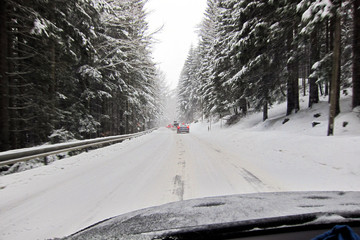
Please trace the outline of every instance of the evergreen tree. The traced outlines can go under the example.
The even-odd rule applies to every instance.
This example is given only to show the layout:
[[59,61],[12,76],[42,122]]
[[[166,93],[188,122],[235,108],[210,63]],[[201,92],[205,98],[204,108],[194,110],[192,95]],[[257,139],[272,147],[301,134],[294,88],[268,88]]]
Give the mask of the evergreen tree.
[[0,37],[2,45],[0,62],[1,68],[1,119],[1,150],[42,144],[60,132],[68,134],[70,137],[85,138],[136,131],[151,126],[152,119],[156,119],[159,111],[157,82],[155,66],[151,59],[151,38],[146,35],[147,24],[145,20],[144,1],[140,0],[115,1],[103,0],[56,0],[52,1],[40,0],[6,0],[1,2],[2,20],[0,26],[2,30]]
[[[287,115],[299,111],[299,77],[303,78],[304,95],[306,94],[305,85],[309,81],[309,107],[319,101],[319,92],[323,95],[328,95],[333,49],[334,24],[333,5],[328,1],[297,0],[287,1],[261,1],[209,0],[208,5],[200,31],[200,40],[197,54],[202,58],[197,68],[189,67],[188,59],[184,66],[184,74],[180,77],[187,79],[195,79],[198,83],[195,87],[194,95],[187,94],[183,90],[181,98],[189,104],[195,97],[200,103],[198,113],[208,117],[212,115],[237,114],[242,110],[245,114],[250,104],[255,110],[263,109],[263,119],[267,119],[267,112],[269,105],[276,101],[287,101]],[[339,99],[340,87],[345,88],[349,87],[352,70],[351,48],[356,45],[351,43],[352,35],[350,23],[353,23],[350,6],[351,1],[344,1],[343,7],[339,9],[343,19],[342,55],[341,76],[338,81],[335,98]],[[336,112],[340,112],[339,103],[337,99],[336,104]],[[189,69],[196,69],[192,73]]]
[[7,58],[8,56],[8,11],[8,1],[0,1],[0,62],[0,120],[1,118],[0,125],[0,150],[7,150],[10,148],[9,135],[10,135],[9,128],[10,121],[9,110],[9,78],[7,74],[8,70]]
[[208,0],[208,6],[205,13],[204,19],[200,28],[199,33],[200,38],[199,45],[199,57],[201,60],[199,64],[198,71],[198,80],[199,78],[198,89],[199,99],[201,107],[201,115],[204,116],[209,117],[213,108],[214,110],[215,101],[214,97],[215,95],[215,91],[214,84],[211,78],[211,76],[213,69],[213,62],[214,56],[213,47],[212,47],[215,42],[216,38],[216,20],[218,15],[219,10],[216,4],[216,0]]
[[338,114],[336,105],[339,100],[337,96],[336,91],[338,91],[338,83],[339,83],[341,63],[340,64],[341,58],[341,23],[340,10],[339,12],[336,10],[340,9],[341,5],[341,0],[335,2],[336,5],[334,9],[335,23],[334,41],[333,60],[332,72],[331,91],[330,109],[329,114],[328,136],[334,134],[334,120],[337,114]]
[[352,107],[354,108],[358,106],[360,106],[360,1],[358,0],[354,0],[353,3],[353,48],[352,69],[353,73],[352,71],[353,94]]
[[186,62],[181,73],[180,78],[178,90],[179,106],[180,116],[180,120],[186,122],[192,122],[198,117],[200,100],[198,90],[198,81],[196,72],[200,63],[199,55],[197,49],[193,49],[191,48],[188,55]]

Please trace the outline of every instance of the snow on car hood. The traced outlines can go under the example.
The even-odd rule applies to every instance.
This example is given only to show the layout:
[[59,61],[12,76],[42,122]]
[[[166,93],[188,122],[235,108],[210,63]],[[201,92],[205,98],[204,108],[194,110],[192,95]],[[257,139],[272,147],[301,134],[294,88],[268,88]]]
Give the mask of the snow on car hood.
[[266,219],[308,214],[317,214],[317,222],[335,221],[341,219],[344,213],[355,216],[359,216],[360,210],[360,192],[278,192],[276,193],[264,193],[246,194],[204,198],[176,202],[140,210],[121,215],[101,222],[100,222],[64,239],[151,239],[166,233],[179,231],[183,231],[187,229],[202,228],[217,225],[224,226],[228,226],[246,221],[250,221],[254,222]]

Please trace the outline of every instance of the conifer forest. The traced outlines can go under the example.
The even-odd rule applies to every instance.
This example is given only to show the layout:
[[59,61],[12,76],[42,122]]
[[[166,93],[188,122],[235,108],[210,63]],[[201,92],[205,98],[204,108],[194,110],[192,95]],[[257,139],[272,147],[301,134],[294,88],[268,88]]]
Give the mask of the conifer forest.
[[148,26],[145,20],[144,1],[140,0],[122,1],[98,0],[1,0],[0,40],[1,116],[0,134],[2,150],[38,145],[49,141],[53,142],[66,141],[74,138],[81,139],[137,132],[152,127],[162,108],[158,103],[159,91],[156,66],[151,57],[151,36],[146,31]]
[[[204,19],[199,29],[199,44],[190,50],[179,80],[179,111],[183,120],[190,122],[200,117],[205,118],[215,117],[220,118],[227,115],[242,116],[246,115],[249,107],[257,111],[262,111],[264,122],[268,117],[268,109],[272,104],[287,101],[286,115],[295,114],[299,109],[299,95],[309,96],[309,107],[319,102],[319,96],[328,96],[329,102],[332,98],[330,115],[333,120],[340,111],[339,102],[340,91],[352,92],[352,105],[354,109],[360,105],[360,37],[359,0],[281,0],[277,1],[247,0],[209,0]],[[333,135],[329,125],[328,135]]]
[[[163,110],[162,100],[164,95],[159,70],[152,57],[153,34],[149,33],[145,7],[147,0],[1,0],[0,6],[0,151],[38,145],[49,142],[53,143],[74,139],[83,139],[136,132],[154,127]],[[245,116],[250,109],[263,112],[263,120],[268,119],[268,109],[276,102],[287,102],[286,115],[295,114],[299,109],[299,95],[309,96],[309,107],[319,102],[319,96],[327,96],[330,104],[330,122],[340,113],[339,98],[341,92],[351,91],[353,109],[360,107],[360,0],[208,0],[205,14],[198,30],[199,42],[190,49],[179,78],[177,91],[179,120],[189,122],[202,118],[221,117],[226,115]],[[330,123],[328,136],[332,134]]]

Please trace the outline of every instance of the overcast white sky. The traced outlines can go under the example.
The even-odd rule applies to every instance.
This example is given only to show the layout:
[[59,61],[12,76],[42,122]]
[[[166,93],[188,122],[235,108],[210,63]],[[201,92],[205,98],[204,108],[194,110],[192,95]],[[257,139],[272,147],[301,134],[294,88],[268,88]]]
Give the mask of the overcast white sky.
[[197,40],[196,27],[201,22],[206,6],[206,0],[149,0],[146,6],[147,10],[149,13],[147,19],[148,19],[150,31],[154,31],[164,25],[164,26],[161,32],[156,34],[155,37],[159,42],[154,47],[153,55],[155,62],[159,63],[160,69],[165,73],[170,89],[174,89],[177,85],[181,71],[191,45],[191,43],[195,45]]

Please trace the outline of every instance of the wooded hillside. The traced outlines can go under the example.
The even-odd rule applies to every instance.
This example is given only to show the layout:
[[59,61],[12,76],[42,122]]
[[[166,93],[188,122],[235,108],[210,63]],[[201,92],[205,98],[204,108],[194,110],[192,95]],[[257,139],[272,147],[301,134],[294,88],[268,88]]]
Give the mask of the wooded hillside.
[[[295,114],[299,109],[299,95],[304,94],[309,96],[309,108],[319,102],[319,95],[329,96],[329,100],[334,97],[333,105],[335,116],[341,111],[339,104],[339,94],[342,89],[348,89],[352,87],[353,109],[360,105],[360,84],[359,11],[359,0],[328,1],[302,0],[257,1],[249,0],[208,0],[208,7],[203,21],[199,31],[199,44],[190,50],[181,75],[178,89],[179,105],[182,120],[190,122],[201,117],[208,118],[214,116],[218,118],[227,115],[245,115],[249,107],[258,111],[263,111],[263,120],[268,119],[268,109],[273,103],[287,101],[286,115]],[[335,79],[335,84],[331,84],[333,69],[337,69]],[[338,59],[333,53],[335,49],[339,49]],[[337,35],[335,27],[338,23],[340,27]]]
[[145,20],[144,0],[113,1],[104,0],[4,0],[0,2],[0,81],[0,104],[1,108],[0,123],[0,149],[4,150],[35,145],[50,141],[55,142],[73,138],[86,138],[135,132],[150,127],[162,110],[158,102],[159,90],[155,65],[151,57],[151,37],[146,31],[148,26]]

